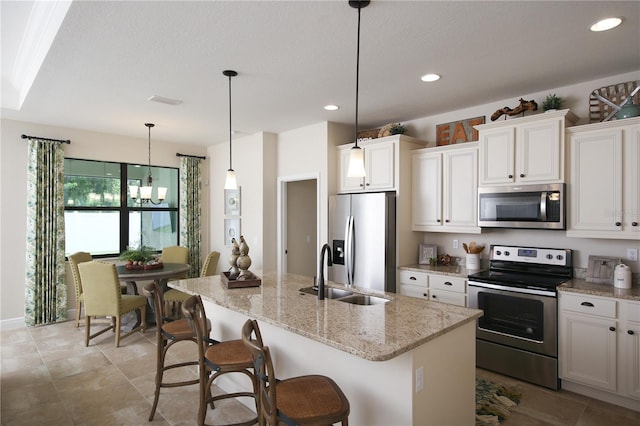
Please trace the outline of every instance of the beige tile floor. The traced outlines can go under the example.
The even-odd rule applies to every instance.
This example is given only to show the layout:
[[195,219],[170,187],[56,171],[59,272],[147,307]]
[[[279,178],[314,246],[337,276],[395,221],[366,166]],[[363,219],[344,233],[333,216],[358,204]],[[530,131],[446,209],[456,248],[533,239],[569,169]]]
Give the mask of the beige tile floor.
[[[115,349],[113,333],[106,333],[91,341],[89,347],[84,346],[84,327],[75,328],[72,321],[48,326],[0,331],[0,377],[1,399],[0,424],[4,426],[19,425],[146,425],[153,397],[155,368],[155,328],[143,334],[135,334],[123,340],[120,348]],[[552,391],[482,370],[477,370],[478,376],[488,378],[500,383],[519,385],[525,397],[503,424],[507,426],[550,425],[574,425],[578,426],[605,425],[640,425],[640,413],[595,400],[566,391]],[[191,425],[196,424],[198,389],[196,385],[180,388],[162,389],[158,409],[152,423],[166,425]],[[238,402],[228,401],[207,412],[207,423],[218,424],[252,417],[252,412]],[[188,341],[175,345],[172,358],[185,360],[193,358],[193,346]],[[196,376],[196,366],[185,371],[172,373],[176,377]]]

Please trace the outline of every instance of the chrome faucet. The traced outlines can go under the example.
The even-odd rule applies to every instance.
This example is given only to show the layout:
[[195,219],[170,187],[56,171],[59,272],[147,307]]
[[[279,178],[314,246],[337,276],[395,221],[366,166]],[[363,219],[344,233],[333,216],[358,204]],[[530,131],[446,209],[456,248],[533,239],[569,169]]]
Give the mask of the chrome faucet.
[[325,253],[329,254],[328,255],[327,260],[327,266],[332,266],[332,254],[331,249],[329,245],[325,243],[321,249],[319,265],[318,277],[318,300],[324,300],[324,290],[325,286],[324,277],[324,265]]

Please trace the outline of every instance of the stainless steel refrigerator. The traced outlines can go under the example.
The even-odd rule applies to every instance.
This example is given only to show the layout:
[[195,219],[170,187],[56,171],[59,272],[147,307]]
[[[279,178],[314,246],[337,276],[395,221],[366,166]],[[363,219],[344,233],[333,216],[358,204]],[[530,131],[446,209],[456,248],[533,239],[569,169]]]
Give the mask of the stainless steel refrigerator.
[[334,195],[329,197],[329,237],[333,258],[333,266],[328,267],[328,279],[335,282],[354,285],[361,288],[395,292],[396,260],[396,204],[395,193],[389,192]]

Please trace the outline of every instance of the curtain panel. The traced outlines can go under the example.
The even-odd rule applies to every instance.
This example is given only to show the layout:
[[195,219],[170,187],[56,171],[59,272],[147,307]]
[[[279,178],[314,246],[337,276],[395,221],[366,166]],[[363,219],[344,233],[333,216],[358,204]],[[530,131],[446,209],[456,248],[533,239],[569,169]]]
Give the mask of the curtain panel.
[[64,222],[64,152],[60,143],[33,139],[29,139],[28,144],[27,210],[25,288],[25,322],[27,326],[37,326],[67,320],[67,290],[65,269]]
[[199,277],[202,265],[201,242],[201,159],[192,157],[181,157],[180,164],[180,245],[189,248],[189,262],[191,267],[187,277]]

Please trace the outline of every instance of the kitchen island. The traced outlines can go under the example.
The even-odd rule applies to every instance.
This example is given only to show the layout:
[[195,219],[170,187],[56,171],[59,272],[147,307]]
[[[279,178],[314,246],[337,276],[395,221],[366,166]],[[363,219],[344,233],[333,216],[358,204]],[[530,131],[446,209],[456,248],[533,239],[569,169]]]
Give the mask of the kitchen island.
[[[312,278],[274,272],[255,272],[263,279],[260,287],[227,289],[219,276],[172,281],[169,285],[186,293],[201,295],[208,317],[212,322],[212,337],[221,340],[237,339],[247,318],[257,318],[266,345],[272,349],[277,377],[283,378],[304,374],[322,374],[332,377],[346,394],[351,404],[350,425],[466,425],[475,424],[475,319],[481,315],[481,311],[388,293],[378,293],[355,289],[356,292],[371,294],[388,299],[387,303],[368,305],[356,305],[333,299],[320,300],[298,290],[312,285]],[[243,382],[237,383],[229,379],[218,384],[228,392],[248,385]],[[327,286],[345,289],[345,287],[328,281]]]

